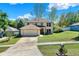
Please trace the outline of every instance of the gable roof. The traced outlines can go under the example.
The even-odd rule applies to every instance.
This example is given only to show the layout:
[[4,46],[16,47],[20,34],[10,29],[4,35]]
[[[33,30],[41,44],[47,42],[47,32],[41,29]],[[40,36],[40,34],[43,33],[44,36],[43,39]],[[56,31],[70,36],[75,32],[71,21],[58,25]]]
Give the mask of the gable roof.
[[7,31],[20,31],[18,29],[8,26],[6,30]]
[[40,28],[32,24],[28,24],[30,25],[27,25],[19,29],[40,29]]
[[45,19],[41,18],[35,18],[30,21],[28,22],[44,22],[48,23],[49,21]]

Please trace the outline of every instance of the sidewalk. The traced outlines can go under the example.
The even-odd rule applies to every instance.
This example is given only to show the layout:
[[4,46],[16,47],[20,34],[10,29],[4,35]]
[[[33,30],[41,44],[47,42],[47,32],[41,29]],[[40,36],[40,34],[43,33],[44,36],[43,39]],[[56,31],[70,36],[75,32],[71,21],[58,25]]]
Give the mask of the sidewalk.
[[70,44],[79,43],[79,41],[66,41],[64,42],[44,42],[36,44],[38,45],[51,45],[62,44]]

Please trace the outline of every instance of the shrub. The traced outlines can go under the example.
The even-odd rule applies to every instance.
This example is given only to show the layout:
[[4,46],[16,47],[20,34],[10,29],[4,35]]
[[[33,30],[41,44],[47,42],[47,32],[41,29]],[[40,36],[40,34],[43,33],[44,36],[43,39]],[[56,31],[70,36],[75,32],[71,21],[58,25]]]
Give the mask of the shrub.
[[56,33],[63,32],[63,31],[59,25],[55,24],[54,27],[54,33]]

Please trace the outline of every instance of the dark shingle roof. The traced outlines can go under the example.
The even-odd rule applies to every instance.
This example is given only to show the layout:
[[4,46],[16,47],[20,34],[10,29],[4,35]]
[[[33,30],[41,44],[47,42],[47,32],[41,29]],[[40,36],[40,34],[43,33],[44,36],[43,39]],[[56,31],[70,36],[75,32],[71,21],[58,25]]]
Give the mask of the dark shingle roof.
[[7,31],[20,31],[18,29],[8,26],[6,30]]

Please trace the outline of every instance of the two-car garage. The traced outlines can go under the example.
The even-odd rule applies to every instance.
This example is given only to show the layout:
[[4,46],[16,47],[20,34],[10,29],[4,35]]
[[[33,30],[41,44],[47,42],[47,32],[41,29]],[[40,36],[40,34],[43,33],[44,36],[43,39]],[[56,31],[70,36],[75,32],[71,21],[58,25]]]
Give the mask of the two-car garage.
[[21,36],[35,36],[40,35],[40,28],[34,25],[30,24],[26,26],[25,26],[21,28],[20,27]]

